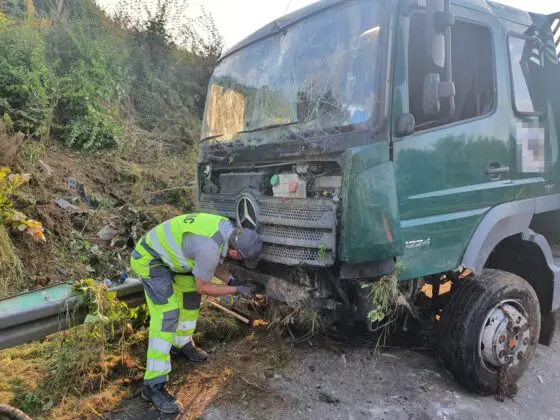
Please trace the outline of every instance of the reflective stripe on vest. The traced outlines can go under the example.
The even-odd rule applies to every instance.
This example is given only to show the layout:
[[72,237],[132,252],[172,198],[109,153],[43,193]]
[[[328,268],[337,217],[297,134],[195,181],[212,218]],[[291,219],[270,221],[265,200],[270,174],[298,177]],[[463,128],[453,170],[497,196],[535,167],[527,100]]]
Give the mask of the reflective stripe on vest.
[[[163,262],[174,272],[191,272],[194,266],[194,261],[185,257],[182,248],[183,236],[187,233],[214,238],[222,251],[224,245],[222,235],[217,235],[219,232],[219,224],[223,221],[229,220],[225,217],[201,213],[199,214],[191,214],[179,216],[163,223],[157,226],[147,233],[145,237],[146,244],[158,253]],[[222,240],[217,240],[218,236]]]

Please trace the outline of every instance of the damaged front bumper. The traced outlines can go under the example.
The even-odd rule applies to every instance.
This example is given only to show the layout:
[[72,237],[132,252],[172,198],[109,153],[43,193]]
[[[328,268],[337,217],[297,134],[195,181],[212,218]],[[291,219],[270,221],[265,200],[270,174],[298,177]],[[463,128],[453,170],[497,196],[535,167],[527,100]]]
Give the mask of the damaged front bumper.
[[233,275],[250,283],[259,284],[265,287],[265,294],[268,298],[276,300],[295,308],[305,306],[311,309],[324,309],[335,310],[339,305],[335,300],[322,297],[314,288],[298,285],[277,277],[257,272],[250,270],[233,263],[224,263],[224,267]]

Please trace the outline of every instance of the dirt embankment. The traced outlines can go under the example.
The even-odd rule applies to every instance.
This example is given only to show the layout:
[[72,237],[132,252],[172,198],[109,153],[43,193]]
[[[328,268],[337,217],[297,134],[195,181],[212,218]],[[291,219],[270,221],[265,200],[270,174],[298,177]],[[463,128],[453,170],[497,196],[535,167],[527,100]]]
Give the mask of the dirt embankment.
[[10,167],[15,172],[31,174],[31,181],[12,196],[15,209],[42,222],[46,230],[46,244],[30,241],[28,236],[12,231],[10,235],[16,255],[22,262],[26,280],[23,288],[28,290],[59,282],[91,277],[101,281],[109,279],[116,283],[122,273],[127,271],[130,249],[136,239],[155,224],[181,213],[192,209],[192,184],[194,166],[187,164],[194,159],[194,152],[182,151],[147,136],[134,144],[129,143],[119,151],[93,156],[83,156],[60,147],[56,142],[39,142],[18,134],[10,135],[0,125],[0,166]]

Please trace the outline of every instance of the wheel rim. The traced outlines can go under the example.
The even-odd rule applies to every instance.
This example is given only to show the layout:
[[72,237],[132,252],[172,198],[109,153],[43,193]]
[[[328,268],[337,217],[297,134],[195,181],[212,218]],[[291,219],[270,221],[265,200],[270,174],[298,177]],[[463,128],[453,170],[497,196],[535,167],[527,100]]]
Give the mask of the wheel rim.
[[[529,347],[531,340],[529,326],[529,322],[522,304],[516,300],[506,300],[501,302],[489,311],[484,323],[480,334],[479,345],[480,357],[487,366],[491,368],[498,368],[503,365],[508,364],[515,366],[521,362],[525,356]],[[511,319],[511,333],[508,340],[508,324]]]

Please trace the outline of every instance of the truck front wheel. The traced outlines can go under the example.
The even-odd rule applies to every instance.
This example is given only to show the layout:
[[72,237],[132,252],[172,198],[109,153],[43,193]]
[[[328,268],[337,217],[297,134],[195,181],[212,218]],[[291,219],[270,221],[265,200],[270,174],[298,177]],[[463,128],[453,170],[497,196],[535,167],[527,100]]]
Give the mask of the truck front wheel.
[[499,381],[505,381],[509,387],[517,382],[533,357],[539,340],[540,322],[540,312],[539,301],[533,288],[523,279],[513,274],[497,270],[484,270],[481,274],[465,280],[456,291],[444,309],[438,327],[438,354],[445,367],[449,370],[458,382],[472,391],[485,395],[497,394]]

